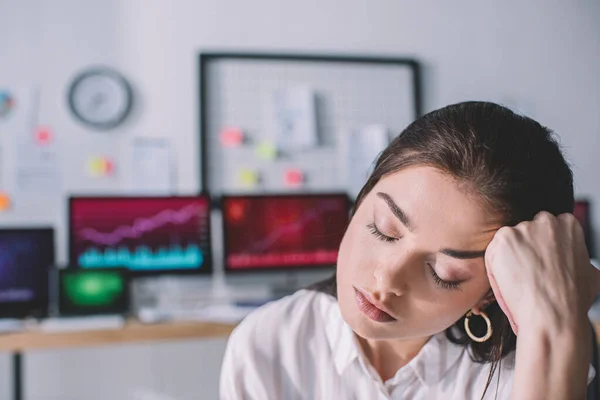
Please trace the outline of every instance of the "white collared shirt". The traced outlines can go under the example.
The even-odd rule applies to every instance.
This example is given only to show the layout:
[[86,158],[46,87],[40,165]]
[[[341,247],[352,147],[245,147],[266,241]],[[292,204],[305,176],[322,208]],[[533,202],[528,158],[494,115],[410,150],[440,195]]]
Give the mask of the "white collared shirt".
[[[434,335],[410,362],[398,370],[395,376],[383,382],[363,354],[352,330],[342,318],[337,301],[329,295],[313,291],[302,290],[292,295],[264,306],[250,314],[234,331],[229,340],[222,367],[219,396],[223,400],[350,400],[445,399],[480,400],[487,382],[490,366],[473,362],[464,346],[454,344],[447,339],[444,332]],[[484,399],[508,399],[510,395],[515,357],[514,351],[503,359],[491,382]]]

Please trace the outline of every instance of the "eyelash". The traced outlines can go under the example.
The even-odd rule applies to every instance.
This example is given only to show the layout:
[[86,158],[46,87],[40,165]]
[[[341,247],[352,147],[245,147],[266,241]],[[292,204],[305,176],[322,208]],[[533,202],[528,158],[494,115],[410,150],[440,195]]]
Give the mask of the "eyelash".
[[435,271],[431,264],[427,264],[429,268],[431,274],[436,284],[444,288],[444,289],[455,290],[461,290],[460,286],[460,282],[453,282],[444,280],[439,277]]
[[[445,289],[452,290],[461,290],[460,286],[460,282],[453,282],[444,280],[439,277],[435,271],[431,264],[427,264],[435,283]],[[399,240],[399,238],[390,237],[382,233],[377,227],[375,223],[371,223],[366,226],[374,237],[375,236],[378,240],[388,243],[393,243]]]
[[376,237],[377,239],[387,243],[391,243],[395,242],[399,240],[398,238],[391,237],[384,234],[379,230],[375,224],[376,223],[371,223],[367,225],[367,227],[372,235]]

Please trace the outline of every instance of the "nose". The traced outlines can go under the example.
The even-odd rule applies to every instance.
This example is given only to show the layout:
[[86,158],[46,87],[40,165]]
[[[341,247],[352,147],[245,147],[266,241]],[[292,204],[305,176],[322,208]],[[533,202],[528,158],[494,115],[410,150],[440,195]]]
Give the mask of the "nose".
[[403,258],[394,262],[386,261],[379,263],[373,272],[376,284],[376,291],[375,296],[379,297],[378,300],[385,301],[385,297],[401,296],[407,293],[411,264],[414,268],[414,259],[409,254],[405,254]]

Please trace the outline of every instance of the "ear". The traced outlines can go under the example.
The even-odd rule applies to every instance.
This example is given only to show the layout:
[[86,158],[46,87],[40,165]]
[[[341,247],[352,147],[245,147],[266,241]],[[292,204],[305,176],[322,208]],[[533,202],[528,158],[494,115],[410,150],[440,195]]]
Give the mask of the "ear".
[[480,315],[482,311],[483,311],[490,305],[496,301],[495,297],[492,290],[490,289],[471,310],[473,314],[478,315]]

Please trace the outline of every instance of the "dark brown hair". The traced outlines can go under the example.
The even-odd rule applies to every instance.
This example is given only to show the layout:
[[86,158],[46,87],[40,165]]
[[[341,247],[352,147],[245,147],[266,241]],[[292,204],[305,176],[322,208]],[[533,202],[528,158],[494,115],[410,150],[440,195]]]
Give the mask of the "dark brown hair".
[[[355,210],[359,207],[365,197],[381,179],[404,168],[415,165],[431,166],[450,176],[490,210],[497,213],[502,219],[503,224],[512,226],[532,218],[541,211],[547,211],[555,215],[573,212],[574,202],[572,173],[551,131],[532,119],[517,114],[502,106],[487,102],[464,102],[433,111],[410,124],[378,157],[372,173],[356,199]],[[516,348],[516,338],[504,313],[495,301],[484,309],[493,324],[493,335],[488,341],[481,343],[470,341],[464,329],[464,316],[445,332],[450,341],[469,347],[471,358],[477,363],[491,363],[490,373],[482,398],[490,384],[499,362]],[[336,296],[336,276],[319,283],[311,288]],[[476,336],[486,332],[486,326],[482,318],[473,317],[470,321],[470,325]]]

